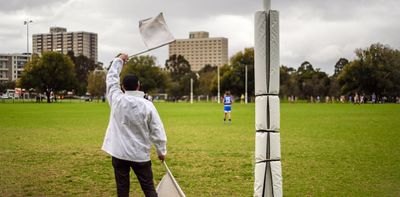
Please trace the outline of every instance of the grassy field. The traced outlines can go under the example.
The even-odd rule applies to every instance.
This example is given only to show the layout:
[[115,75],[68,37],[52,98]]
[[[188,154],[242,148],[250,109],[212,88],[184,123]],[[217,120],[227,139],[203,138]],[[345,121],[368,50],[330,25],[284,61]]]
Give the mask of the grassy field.
[[[389,104],[385,105],[295,104],[281,104],[281,134],[284,196],[400,196],[400,105]],[[110,157],[100,150],[108,120],[109,108],[105,103],[89,103],[21,104],[0,103],[0,196],[115,196],[115,186]],[[254,138],[254,104],[244,105],[236,104],[233,108],[233,125],[224,125],[222,118],[222,106],[217,104],[156,103],[166,129],[168,138],[168,148],[167,163],[187,196],[252,196],[253,188]],[[160,181],[165,171],[153,153],[153,169],[156,183]],[[131,187],[131,196],[143,196],[134,175]]]

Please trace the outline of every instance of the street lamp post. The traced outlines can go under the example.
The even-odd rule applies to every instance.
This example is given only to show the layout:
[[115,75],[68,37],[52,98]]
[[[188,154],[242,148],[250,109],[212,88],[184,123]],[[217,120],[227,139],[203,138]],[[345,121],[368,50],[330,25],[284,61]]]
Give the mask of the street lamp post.
[[248,67],[249,66],[245,65],[245,104],[249,103],[248,102]]
[[193,104],[193,78],[191,78],[190,81],[190,103]]
[[[192,105],[193,102],[193,77],[191,77],[190,82],[190,101]],[[199,80],[200,76],[198,73],[195,73],[196,77],[196,80]],[[198,96],[198,100],[199,102],[199,98]]]
[[218,86],[217,101],[218,105],[220,102],[220,69],[218,65],[217,67],[217,76]]
[[26,25],[27,29],[27,53],[29,53],[29,23],[32,23],[34,21],[30,20],[26,20],[25,22],[24,20],[24,25]]

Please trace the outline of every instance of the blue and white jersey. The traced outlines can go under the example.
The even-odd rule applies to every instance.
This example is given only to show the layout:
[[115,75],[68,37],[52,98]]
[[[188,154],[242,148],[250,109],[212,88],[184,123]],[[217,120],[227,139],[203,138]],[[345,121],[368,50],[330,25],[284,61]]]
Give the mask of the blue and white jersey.
[[232,97],[230,96],[224,96],[224,100],[222,101],[224,101],[224,105],[231,105],[232,103]]
[[231,112],[231,107],[232,101],[233,101],[231,96],[224,96],[223,103],[224,101],[224,111],[227,112]]

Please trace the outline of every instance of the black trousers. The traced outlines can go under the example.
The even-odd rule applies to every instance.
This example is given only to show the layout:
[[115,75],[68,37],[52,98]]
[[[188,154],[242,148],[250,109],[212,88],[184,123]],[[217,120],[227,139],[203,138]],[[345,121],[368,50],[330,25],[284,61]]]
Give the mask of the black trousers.
[[146,197],[156,197],[158,196],[155,190],[151,165],[151,161],[145,162],[135,162],[123,160],[113,157],[112,158],[112,163],[114,170],[115,177],[117,188],[118,197],[128,197],[130,189],[130,168],[132,168],[138,179],[142,189]]

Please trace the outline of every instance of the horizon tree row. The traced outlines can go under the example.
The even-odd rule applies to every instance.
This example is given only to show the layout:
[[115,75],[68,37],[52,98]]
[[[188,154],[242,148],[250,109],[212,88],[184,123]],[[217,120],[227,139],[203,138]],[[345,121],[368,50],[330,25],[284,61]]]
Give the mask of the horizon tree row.
[[[334,74],[331,76],[315,67],[309,61],[304,61],[297,69],[281,65],[280,70],[280,96],[285,99],[292,95],[302,99],[307,99],[311,97],[324,96],[338,97],[356,94],[368,96],[374,94],[378,97],[387,97],[392,98],[400,96],[400,51],[389,46],[376,43],[365,49],[356,49],[356,58],[351,61],[341,57],[334,66]],[[46,52],[41,57],[35,56],[28,62],[17,86],[27,89],[34,89],[39,92],[44,92],[50,101],[50,92],[58,93],[73,90],[76,95],[83,95],[89,91],[93,96],[100,97],[105,93],[105,80],[105,74],[93,73],[97,66],[93,61],[83,56],[76,57],[71,52],[66,55],[55,52]],[[166,60],[164,69],[157,66],[155,57],[146,55],[132,58],[126,64],[121,75],[134,74],[140,78],[143,91],[151,94],[166,93],[174,100],[185,99],[190,93],[190,81],[193,80],[194,95],[206,95],[213,96],[217,95],[218,85],[217,66],[205,65],[198,73],[191,71],[191,64],[181,55],[172,55]],[[254,48],[247,48],[231,56],[229,64],[220,67],[220,89],[222,93],[229,90],[234,96],[239,97],[245,93],[245,68],[248,68],[248,95],[254,95]],[[9,86],[14,84],[5,84]]]

